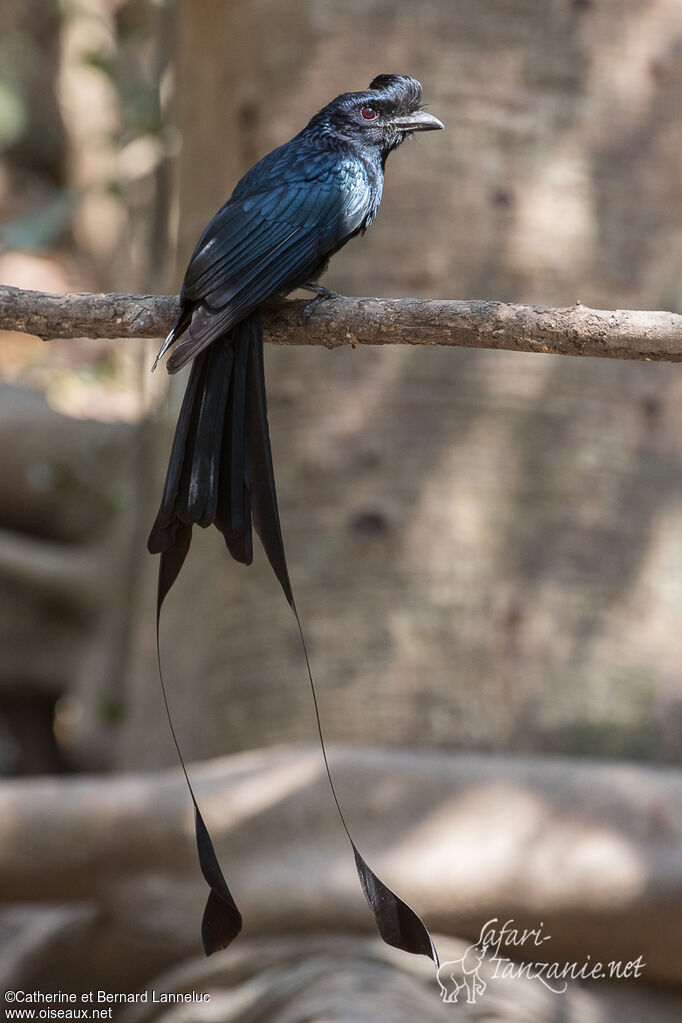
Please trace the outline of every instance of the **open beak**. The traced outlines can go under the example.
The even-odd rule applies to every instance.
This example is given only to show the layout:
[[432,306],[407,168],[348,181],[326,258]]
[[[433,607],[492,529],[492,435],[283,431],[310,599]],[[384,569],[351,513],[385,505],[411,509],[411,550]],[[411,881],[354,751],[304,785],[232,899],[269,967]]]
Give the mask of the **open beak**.
[[417,131],[441,130],[445,127],[440,120],[431,114],[421,110],[418,110],[411,114],[396,118],[393,122],[396,128],[405,133],[409,133]]

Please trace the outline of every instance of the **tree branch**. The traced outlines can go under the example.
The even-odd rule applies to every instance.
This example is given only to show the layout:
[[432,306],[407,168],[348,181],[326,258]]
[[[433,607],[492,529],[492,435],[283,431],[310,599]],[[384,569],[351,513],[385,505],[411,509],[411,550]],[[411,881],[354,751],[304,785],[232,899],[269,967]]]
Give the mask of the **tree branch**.
[[[348,344],[382,345],[387,344],[441,345],[627,359],[682,362],[682,315],[664,311],[596,310],[579,304],[564,308],[516,305],[498,302],[360,298],[338,298],[320,303],[309,317],[304,317],[304,301],[288,301],[265,308],[266,339],[275,344],[318,345],[333,348]],[[52,294],[0,286],[0,329],[22,331],[50,340],[60,338],[164,338],[178,310],[178,296],[74,293]]]
[[[353,816],[378,869],[399,881],[401,894],[418,904],[437,932],[478,935],[481,924],[503,906],[505,916],[546,921],[556,958],[581,961],[587,947],[601,960],[645,958],[649,980],[680,984],[679,923],[682,913],[682,776],[658,766],[534,757],[330,747],[341,790],[353,793]],[[203,889],[196,863],[189,802],[180,771],[4,779],[0,794],[0,902],[91,900],[138,936],[152,926],[157,938],[192,943],[197,919],[168,903],[201,906]],[[296,927],[315,932],[368,929],[371,923],[349,864],[343,867],[338,824],[329,811],[327,784],[317,747],[297,746],[255,750],[191,765],[191,775],[218,850],[229,849],[229,880],[248,908],[249,934],[272,934]],[[391,802],[390,822],[382,811],[387,791]],[[265,820],[272,843],[263,841]]]

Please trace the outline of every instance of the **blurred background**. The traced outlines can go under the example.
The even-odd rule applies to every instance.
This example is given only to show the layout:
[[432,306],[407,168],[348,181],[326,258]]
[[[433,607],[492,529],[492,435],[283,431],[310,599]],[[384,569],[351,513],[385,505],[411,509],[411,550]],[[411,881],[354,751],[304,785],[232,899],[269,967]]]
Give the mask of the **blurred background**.
[[[525,767],[519,790],[547,776],[546,800],[574,780],[595,821],[623,809],[618,827],[665,847],[664,894],[644,853],[628,916],[605,919],[597,899],[571,918],[564,954],[571,957],[594,922],[605,948],[623,926],[638,946],[638,910],[645,914],[654,966],[646,1010],[653,1019],[678,1019],[682,934],[661,917],[660,901],[682,908],[680,784],[682,757],[682,377],[679,366],[453,349],[307,350],[266,350],[271,435],[289,566],[314,669],[327,738],[358,751],[340,764],[367,763],[366,775],[347,788],[350,807],[373,789],[373,770],[404,779],[405,828],[421,808],[409,780],[431,763],[462,790]],[[682,311],[682,10],[678,0],[393,0],[215,3],[208,0],[3,0],[0,49],[0,282],[40,290],[175,292],[199,232],[252,162],[297,132],[313,113],[339,92],[365,88],[378,72],[412,74],[447,131],[411,142],[390,158],[381,212],[370,232],[337,255],[323,283],[345,294],[493,299],[528,303]],[[144,545],[161,487],[180,391],[148,373],[157,343],[38,339],[4,332],[0,339],[0,767],[17,813],[17,835],[41,836],[30,809],[50,775],[54,825],[67,844],[87,848],[89,825],[64,819],[78,778],[95,774],[92,813],[122,777],[133,777],[154,805],[156,770],[176,763],[159,695],[154,648],[155,564]],[[294,758],[316,737],[298,636],[281,593],[260,551],[249,571],[229,561],[218,533],[200,535],[163,612],[161,639],[172,709],[187,761],[257,750]],[[88,988],[96,977],[127,991],[197,952],[201,895],[187,905],[187,939],[169,942],[151,881],[138,877],[120,905],[150,899],[146,923],[122,911],[111,925],[112,888],[106,879],[83,895],[46,862],[42,896],[7,888],[5,977],[58,986],[65,968],[55,950],[69,947],[74,991]],[[404,876],[452,940],[477,937],[483,910],[430,890],[427,874]],[[119,941],[117,973],[87,955],[95,927],[103,943]],[[530,881],[525,904],[504,903],[538,921],[548,908]],[[552,1006],[524,1004],[518,1019],[554,1019]],[[643,795],[633,818],[620,804],[625,792]],[[311,962],[301,906],[300,961]],[[594,779],[617,778],[600,792],[598,809],[592,806]],[[588,1018],[611,1019],[607,994]],[[155,890],[172,896],[173,882],[160,870]],[[263,912],[259,936],[282,932]],[[334,922],[311,913],[315,928],[335,932]],[[265,829],[257,840],[277,848],[278,834]],[[156,848],[137,828],[142,858]],[[346,854],[331,815],[323,825]],[[511,813],[501,827],[512,836],[520,821]],[[100,876],[96,852],[81,869]],[[345,951],[329,946],[334,971]],[[444,1009],[429,990],[429,1012]]]

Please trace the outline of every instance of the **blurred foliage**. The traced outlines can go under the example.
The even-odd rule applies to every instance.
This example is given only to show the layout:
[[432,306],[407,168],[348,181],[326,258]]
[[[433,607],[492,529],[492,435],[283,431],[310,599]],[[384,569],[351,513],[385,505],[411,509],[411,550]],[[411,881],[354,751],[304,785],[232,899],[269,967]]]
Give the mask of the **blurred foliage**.
[[27,119],[26,110],[19,94],[11,85],[4,81],[0,81],[0,149],[16,142],[25,133],[27,126]]
[[[178,143],[162,121],[161,85],[170,57],[171,0],[2,0],[0,44],[0,280],[17,286],[52,291],[81,290],[133,290],[148,266],[162,267],[166,234],[157,225],[165,222],[155,207],[167,201],[168,190],[160,187],[161,174],[168,176],[166,157]],[[138,420],[146,391],[140,383],[138,362],[142,357],[110,342],[85,347],[66,343],[47,347],[26,337],[5,335],[0,353],[0,377],[44,392],[49,403],[71,416]]]
[[73,195],[65,190],[59,192],[49,201],[35,210],[30,210],[26,213],[3,224],[0,240],[2,248],[8,250],[39,251],[51,248],[64,234],[69,226],[75,203]]
[[160,31],[160,20],[165,4],[157,0],[130,0],[117,8],[112,19],[113,44],[88,50],[82,56],[83,63],[98,71],[110,81],[118,94],[120,110],[120,126],[111,140],[121,147],[144,135],[158,136],[162,132],[163,122],[159,98],[159,66],[157,45]]
[[0,149],[16,144],[29,135],[32,127],[28,106],[30,86],[41,60],[41,53],[39,41],[31,36],[27,30],[15,28],[0,36]]
[[[97,44],[78,53],[78,62],[102,75],[113,88],[117,110],[116,127],[106,134],[115,156],[141,139],[153,142],[153,158],[145,160],[143,170],[152,170],[162,154],[163,121],[159,93],[165,0],[129,0],[106,8],[86,0],[23,0],[2,0],[6,29],[0,37],[0,212],[3,222],[0,237],[1,250],[41,251],[68,242],[72,216],[78,201],[67,170],[68,125],[64,125],[57,93],[63,55],[62,35],[79,19],[89,19],[94,25]],[[130,161],[111,160],[111,177],[99,186],[125,203],[125,184],[131,178]]]

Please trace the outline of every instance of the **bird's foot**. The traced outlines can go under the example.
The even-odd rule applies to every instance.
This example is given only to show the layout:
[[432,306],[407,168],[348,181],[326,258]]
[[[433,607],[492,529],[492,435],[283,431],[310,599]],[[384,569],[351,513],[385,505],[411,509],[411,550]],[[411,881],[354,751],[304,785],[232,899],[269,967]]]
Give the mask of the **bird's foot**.
[[314,292],[315,296],[305,307],[303,311],[304,318],[308,318],[320,303],[330,299],[334,299],[342,297],[339,293],[315,283],[308,283],[302,286],[303,290]]

